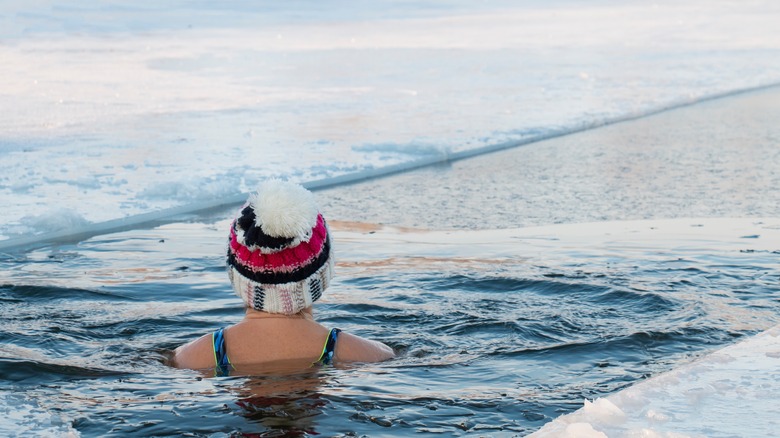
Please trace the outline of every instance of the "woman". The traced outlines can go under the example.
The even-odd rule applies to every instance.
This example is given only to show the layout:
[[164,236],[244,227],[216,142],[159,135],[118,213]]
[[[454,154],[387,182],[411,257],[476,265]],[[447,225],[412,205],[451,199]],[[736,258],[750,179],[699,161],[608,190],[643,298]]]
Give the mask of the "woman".
[[173,358],[174,365],[180,368],[199,369],[215,368],[217,375],[225,375],[234,369],[282,362],[289,363],[330,364],[334,362],[375,362],[394,358],[394,351],[386,345],[323,326],[313,319],[312,304],[319,299],[331,281],[334,262],[330,235],[323,217],[319,212],[311,192],[299,185],[278,180],[271,180],[262,184],[257,193],[251,196],[231,226],[227,258],[228,275],[235,293],[245,302],[246,310],[243,320],[237,324],[204,336],[176,349]]

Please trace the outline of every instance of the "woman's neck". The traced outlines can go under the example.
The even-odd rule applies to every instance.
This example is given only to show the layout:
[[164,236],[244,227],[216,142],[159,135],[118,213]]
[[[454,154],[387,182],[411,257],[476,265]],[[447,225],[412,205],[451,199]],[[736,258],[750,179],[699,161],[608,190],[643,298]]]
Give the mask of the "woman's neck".
[[258,311],[250,308],[246,309],[245,320],[253,320],[276,319],[297,319],[314,320],[311,307],[294,314],[281,314]]

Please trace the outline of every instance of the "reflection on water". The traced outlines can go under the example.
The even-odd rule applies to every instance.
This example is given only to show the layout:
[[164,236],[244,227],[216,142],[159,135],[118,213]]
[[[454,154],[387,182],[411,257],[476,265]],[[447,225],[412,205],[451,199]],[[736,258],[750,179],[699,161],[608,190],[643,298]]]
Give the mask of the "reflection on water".
[[336,282],[314,313],[324,324],[385,342],[399,351],[399,359],[380,364],[309,368],[280,364],[242,371],[238,376],[212,379],[211,374],[165,367],[166,352],[187,341],[242,318],[241,302],[230,292],[221,256],[224,243],[219,226],[183,224],[98,238],[77,245],[0,259],[0,320],[3,324],[0,346],[0,404],[9,414],[0,423],[1,431],[75,431],[85,436],[243,434],[253,436],[457,434],[524,434],[581,405],[582,399],[605,395],[780,321],[779,226],[770,223],[701,221],[677,221],[648,224],[611,223],[596,227],[579,226],[493,232],[416,232],[334,225],[339,261]]

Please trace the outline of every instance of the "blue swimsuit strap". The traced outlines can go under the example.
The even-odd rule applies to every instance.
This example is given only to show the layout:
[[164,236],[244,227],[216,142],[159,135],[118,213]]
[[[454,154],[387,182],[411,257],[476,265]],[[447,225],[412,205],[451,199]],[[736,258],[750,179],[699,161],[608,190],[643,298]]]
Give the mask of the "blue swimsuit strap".
[[228,376],[231,368],[233,368],[226,351],[224,332],[224,328],[221,328],[212,334],[213,346],[215,361],[215,376]]
[[[221,328],[212,334],[213,348],[215,360],[215,376],[228,376],[233,367],[227,355],[224,334],[224,328]],[[342,330],[335,328],[330,330],[321,354],[318,360],[313,363],[315,365],[330,365],[333,360],[338,335]]]
[[321,355],[319,359],[312,364],[316,365],[328,365],[332,363],[336,345],[338,335],[342,330],[335,328],[331,329],[329,333]]

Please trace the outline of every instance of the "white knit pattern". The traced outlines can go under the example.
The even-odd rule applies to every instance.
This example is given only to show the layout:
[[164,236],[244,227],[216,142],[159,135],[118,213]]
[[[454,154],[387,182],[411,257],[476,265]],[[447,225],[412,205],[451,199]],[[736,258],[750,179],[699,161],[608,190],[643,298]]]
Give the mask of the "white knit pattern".
[[[319,280],[321,293],[329,286],[332,275],[334,263],[331,249],[328,260],[320,269],[310,276],[298,282],[278,284],[263,284],[257,283],[243,276],[232,266],[228,266],[228,273],[233,289],[237,296],[243,300],[246,306],[265,312],[283,314],[295,314],[306,308],[311,306],[314,301],[312,294],[312,281]],[[262,288],[264,297],[262,308],[256,308],[255,303],[255,286]]]

